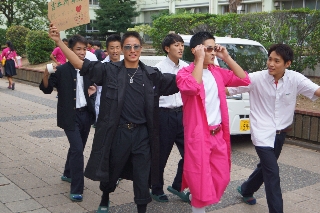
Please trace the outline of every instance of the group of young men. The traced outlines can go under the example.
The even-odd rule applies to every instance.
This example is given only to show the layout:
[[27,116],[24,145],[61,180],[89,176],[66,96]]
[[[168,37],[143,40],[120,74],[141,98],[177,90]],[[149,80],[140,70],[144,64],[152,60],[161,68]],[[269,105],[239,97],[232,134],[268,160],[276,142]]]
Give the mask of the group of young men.
[[[288,126],[292,123],[296,94],[302,94],[314,100],[320,93],[320,87],[298,73],[287,69],[294,58],[290,46],[282,44],[273,45],[268,52],[268,70],[247,74],[229,55],[226,48],[215,43],[215,38],[208,32],[195,33],[190,42],[190,48],[196,59],[190,65],[181,60],[184,49],[184,42],[178,34],[170,34],[165,37],[162,44],[163,51],[167,54],[167,58],[160,62],[154,67],[147,66],[139,60],[142,44],[141,36],[136,32],[127,32],[122,36],[106,43],[110,61],[105,63],[100,61],[91,61],[85,58],[87,42],[83,37],[76,35],[69,40],[68,48],[62,41],[58,29],[50,24],[49,35],[61,49],[69,61],[64,65],[57,67],[57,71],[49,76],[46,69],[40,89],[49,94],[55,86],[59,90],[58,107],[58,126],[64,129],[70,144],[65,170],[61,180],[71,182],[70,200],[83,201],[83,175],[92,180],[99,181],[102,195],[97,213],[105,213],[109,211],[109,194],[115,190],[119,178],[133,180],[134,198],[139,213],[146,213],[147,205],[153,199],[159,202],[168,202],[168,198],[164,192],[164,170],[174,142],[181,156],[173,183],[166,189],[186,202],[190,202],[193,213],[204,212],[206,206],[219,202],[230,180],[231,160],[229,121],[226,99],[226,94],[249,92],[251,109],[250,115],[252,139],[260,160],[257,168],[245,183],[237,188],[246,204],[256,204],[253,194],[265,183],[269,212],[283,212],[283,208],[277,159],[280,154]],[[99,112],[90,157],[83,174],[83,152],[91,125],[96,119],[93,101],[96,90],[95,85],[101,86]],[[216,56],[227,63],[231,70],[224,70],[213,63]],[[120,61],[121,49],[125,59]]]

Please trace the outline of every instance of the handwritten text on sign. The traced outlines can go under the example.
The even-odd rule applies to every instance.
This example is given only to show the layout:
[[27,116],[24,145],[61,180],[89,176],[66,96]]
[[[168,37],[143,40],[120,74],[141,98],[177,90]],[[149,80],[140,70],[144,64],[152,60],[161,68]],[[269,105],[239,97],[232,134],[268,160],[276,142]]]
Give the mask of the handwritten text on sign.
[[89,1],[87,0],[51,0],[51,2],[48,2],[48,17],[51,22],[61,31],[75,27],[81,25],[86,24],[90,22],[89,11]]

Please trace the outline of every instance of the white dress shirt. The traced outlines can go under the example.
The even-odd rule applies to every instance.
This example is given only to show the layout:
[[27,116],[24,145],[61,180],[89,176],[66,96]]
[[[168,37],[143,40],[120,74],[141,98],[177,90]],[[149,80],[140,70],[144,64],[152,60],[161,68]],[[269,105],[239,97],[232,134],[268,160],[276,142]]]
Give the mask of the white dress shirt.
[[252,83],[249,86],[243,87],[228,88],[230,95],[238,94],[240,93],[249,92],[250,96],[250,122],[251,138],[255,146],[274,147],[274,142],[276,134],[276,130],[280,130],[285,128],[292,124],[296,103],[296,98],[299,93],[315,101],[318,97],[313,94],[320,87],[314,83],[303,75],[297,72],[290,70],[285,70],[284,76],[279,80],[277,86],[275,83],[274,77],[268,73],[268,70],[264,70],[248,74]]
[[[83,81],[83,76],[81,76],[79,72],[81,70],[77,69],[76,68],[77,73],[76,90],[76,108],[80,108],[86,106],[87,104],[84,93],[83,88],[84,88]],[[85,58],[91,61],[97,61],[96,55],[90,52],[91,51],[86,51],[86,55]]]
[[208,125],[211,126],[221,124],[220,98],[219,100],[218,93],[218,89],[216,81],[214,77],[211,72],[207,69],[203,70],[202,80],[204,85],[205,93],[205,109],[207,117]]
[[[162,73],[169,73],[174,74],[176,75],[179,70],[184,67],[190,65],[182,60],[179,60],[179,64],[177,65],[168,57],[166,57],[166,58],[155,65]],[[167,96],[161,96],[159,100],[159,107],[169,108],[173,108],[180,107],[183,105],[180,92]]]

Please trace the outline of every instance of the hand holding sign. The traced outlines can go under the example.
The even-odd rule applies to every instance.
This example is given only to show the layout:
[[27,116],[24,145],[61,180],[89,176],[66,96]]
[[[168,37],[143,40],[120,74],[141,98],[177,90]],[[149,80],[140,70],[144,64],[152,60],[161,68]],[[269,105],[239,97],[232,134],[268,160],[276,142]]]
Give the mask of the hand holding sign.
[[90,23],[89,10],[89,1],[77,0],[51,0],[48,4],[48,17],[51,22],[61,31],[81,25],[85,24]]

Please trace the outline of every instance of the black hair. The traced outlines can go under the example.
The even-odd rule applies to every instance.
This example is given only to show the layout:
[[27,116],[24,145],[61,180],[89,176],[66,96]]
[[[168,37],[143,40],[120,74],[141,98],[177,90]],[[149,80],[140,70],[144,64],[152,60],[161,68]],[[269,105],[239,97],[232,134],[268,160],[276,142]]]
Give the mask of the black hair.
[[121,47],[123,47],[124,42],[127,38],[132,37],[134,37],[138,39],[141,46],[142,44],[142,39],[139,33],[135,31],[129,31],[125,33],[124,33],[121,40]]
[[61,40],[64,42],[68,42],[68,39],[64,38]]
[[73,36],[69,38],[68,43],[68,47],[72,49],[76,44],[76,43],[80,43],[85,44],[86,47],[88,43],[87,39],[82,36],[78,34],[77,35],[73,35]]
[[111,34],[113,35],[108,36],[106,40],[106,48],[108,48],[110,42],[116,42],[117,41],[121,43],[121,39],[120,35],[116,34]]
[[92,47],[93,45],[93,41],[91,39],[87,41],[89,45],[90,44]]
[[93,46],[97,46],[101,49],[102,49],[102,45],[100,41],[96,40],[94,41],[93,42]]
[[289,45],[283,44],[274,44],[269,48],[268,53],[268,58],[272,52],[275,51],[276,54],[281,56],[285,63],[289,61],[293,62],[293,58],[294,54],[292,49],[291,49]]
[[6,44],[10,50],[11,51],[15,51],[15,49],[11,41],[6,41]]
[[165,49],[165,47],[170,47],[170,45],[175,43],[178,42],[184,43],[184,41],[180,35],[173,33],[171,33],[167,35],[162,42],[162,48],[165,53],[168,54],[168,53]]
[[211,33],[207,32],[199,32],[195,34],[194,34],[190,40],[190,47],[191,49],[196,47],[198,45],[203,44],[205,40],[211,39],[215,40],[215,38]]

